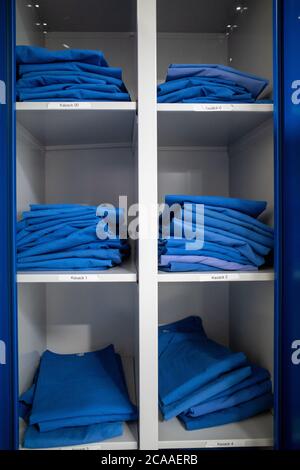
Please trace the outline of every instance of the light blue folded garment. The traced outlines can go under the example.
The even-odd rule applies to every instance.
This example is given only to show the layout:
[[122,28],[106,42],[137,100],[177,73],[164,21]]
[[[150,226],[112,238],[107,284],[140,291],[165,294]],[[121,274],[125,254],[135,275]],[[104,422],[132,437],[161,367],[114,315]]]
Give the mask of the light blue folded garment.
[[112,267],[116,265],[112,260],[106,260],[90,258],[75,258],[73,257],[69,258],[65,257],[67,258],[42,261],[33,261],[29,262],[23,261],[18,261],[18,270],[22,271],[33,270],[45,271],[58,270],[104,270]]
[[95,443],[121,436],[123,433],[123,423],[119,422],[102,423],[86,426],[67,427],[65,428],[41,433],[35,426],[28,426],[25,432],[23,447],[30,449],[42,449],[80,445]]
[[187,397],[192,393],[224,374],[244,365],[246,361],[246,356],[242,353],[234,353],[227,348],[214,342],[207,337],[203,328],[201,319],[198,317],[189,317],[180,321],[159,327],[159,397],[162,404],[167,405]]
[[218,207],[235,210],[251,216],[256,218],[266,209],[267,203],[264,201],[259,201],[240,199],[224,197],[216,196],[202,196],[180,195],[165,195],[165,203],[170,206],[174,204],[184,205],[185,203],[192,204],[199,204]]
[[215,64],[171,64],[168,69],[166,81],[175,80],[190,77],[214,78],[218,80],[228,80],[249,91],[255,100],[257,99],[260,93],[265,89],[269,82],[265,79],[252,74],[242,72],[233,68],[227,66]]
[[71,62],[69,61],[85,62],[94,65],[109,67],[104,57],[103,52],[94,50],[74,49],[69,49],[54,51],[45,48],[32,46],[20,45],[16,47],[16,60],[17,64],[41,64],[59,62]]
[[223,425],[244,420],[271,409],[273,405],[273,397],[272,393],[267,393],[263,395],[236,406],[197,417],[193,418],[182,414],[179,417],[180,421],[184,424],[185,428],[190,431]]
[[175,262],[170,262],[166,265],[159,266],[159,270],[167,272],[206,272],[219,271],[223,271],[223,269],[209,265],[199,263],[177,262],[173,261]]
[[36,424],[41,432],[77,425],[95,424],[101,422],[116,422],[136,419],[137,415],[136,407],[130,402],[119,356],[115,352],[111,345],[99,351],[83,354],[61,355],[47,351],[42,355],[29,422],[30,425]]
[[234,385],[239,383],[251,375],[251,367],[247,366],[245,367],[241,367],[237,369],[221,375],[207,384],[201,387],[192,393],[182,399],[167,405],[160,402],[160,408],[162,415],[165,420],[169,420],[196,405],[200,403],[205,402],[220,393],[225,393],[233,387]]
[[226,271],[252,271],[258,269],[252,265],[245,265],[237,263],[226,261],[222,259],[215,258],[207,256],[190,256],[187,254],[179,256],[169,255],[162,255],[160,258],[160,266],[163,267],[173,263],[185,263],[202,264],[220,269]]

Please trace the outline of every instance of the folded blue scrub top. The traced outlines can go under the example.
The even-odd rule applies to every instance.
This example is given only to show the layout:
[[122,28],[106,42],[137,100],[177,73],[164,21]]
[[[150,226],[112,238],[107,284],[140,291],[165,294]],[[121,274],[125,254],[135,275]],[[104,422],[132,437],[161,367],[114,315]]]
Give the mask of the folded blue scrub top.
[[23,447],[30,449],[42,449],[80,445],[95,443],[121,436],[123,433],[123,423],[119,422],[114,422],[112,423],[103,423],[86,426],[69,427],[41,433],[35,426],[28,426],[25,432]]
[[227,66],[215,64],[171,64],[168,69],[167,77],[167,81],[181,79],[187,77],[199,77],[214,78],[220,80],[228,80],[237,84],[237,85],[246,89],[251,93],[254,99],[257,99],[258,95],[265,89],[269,82],[265,79],[251,74],[242,72],[233,68]]
[[89,64],[107,67],[109,67],[104,57],[103,52],[93,50],[71,49],[52,51],[45,48],[32,46],[16,46],[16,58],[17,64],[40,64],[58,62],[70,62],[72,61],[85,62]]
[[35,424],[41,432],[44,432],[61,428],[93,424],[101,422],[117,422],[136,419],[137,415],[136,408],[130,401],[119,357],[114,351],[113,345],[111,345],[102,350],[83,354],[60,355],[47,351],[42,355],[35,391],[31,414],[29,420],[29,424]]
[[189,318],[167,325],[159,326],[159,396],[160,400],[164,405],[168,405],[189,395],[224,374],[244,365],[246,361],[246,356],[242,353],[233,353],[227,348],[208,339],[203,328],[201,319],[198,317],[187,317]]
[[267,393],[254,399],[226,409],[218,411],[194,418],[182,414],[178,417],[182,422],[187,430],[195,430],[212,427],[228,424],[234,422],[238,422],[249,418],[263,412],[271,409],[273,405],[273,397],[272,393]]

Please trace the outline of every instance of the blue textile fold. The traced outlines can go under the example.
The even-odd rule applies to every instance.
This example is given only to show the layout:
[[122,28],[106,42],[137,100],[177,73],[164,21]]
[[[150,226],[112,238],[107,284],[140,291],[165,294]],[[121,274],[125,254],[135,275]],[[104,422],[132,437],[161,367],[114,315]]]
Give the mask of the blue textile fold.
[[179,417],[180,421],[184,424],[185,428],[190,431],[223,425],[244,420],[271,409],[273,405],[273,397],[272,393],[267,393],[256,398],[232,407],[222,410],[200,416],[195,418],[181,414]]
[[28,426],[25,432],[23,447],[30,449],[42,449],[89,444],[100,442],[120,436],[123,434],[123,423],[119,422],[111,422],[107,423],[102,423],[86,426],[67,427],[62,429],[58,429],[51,431],[41,433],[35,426]]
[[203,328],[201,319],[198,317],[189,317],[185,319],[171,324],[159,327],[159,394],[160,402],[165,405],[169,405],[175,401],[183,399],[222,375],[242,366],[246,363],[246,356],[242,353],[233,353],[227,348],[207,338]]
[[137,413],[135,406],[130,402],[122,369],[120,357],[114,351],[114,347],[110,346],[102,350],[85,354],[61,355],[48,351],[44,353],[41,359],[35,390],[31,413],[29,419],[29,424],[38,426],[38,429],[42,432],[68,427],[95,424],[102,422],[116,422],[136,419]]
[[16,54],[18,79],[16,85],[17,99],[21,101],[130,101],[130,97],[122,79],[122,69],[114,67],[109,67],[101,51],[71,49],[60,51],[51,51],[44,48],[27,46],[17,46]]
[[265,89],[269,82],[265,79],[248,73],[245,73],[230,67],[216,64],[171,64],[168,69],[166,82],[174,81],[185,79],[193,79],[198,78],[214,80],[218,83],[220,81],[228,82],[230,84],[234,83],[236,87],[240,87],[248,91],[255,101],[264,89]]

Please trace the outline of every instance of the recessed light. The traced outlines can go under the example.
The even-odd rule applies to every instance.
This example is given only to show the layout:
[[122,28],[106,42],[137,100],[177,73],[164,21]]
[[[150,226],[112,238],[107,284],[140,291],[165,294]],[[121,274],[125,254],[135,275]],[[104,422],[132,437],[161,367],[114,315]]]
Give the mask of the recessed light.
[[233,26],[230,24],[229,24],[225,27],[230,28]]
[[43,34],[47,34],[47,31],[43,31]]
[[236,11],[241,11],[242,9],[242,7],[241,6],[237,6],[236,9]]
[[71,47],[67,44],[62,44],[64,48],[70,49],[69,48]]
[[35,7],[38,8],[41,6],[39,4],[35,4]]
[[36,25],[37,26],[41,26],[41,23],[37,22]]
[[43,26],[47,26],[47,23],[45,22],[43,22]]
[[29,8],[30,8],[34,5],[30,4],[25,5]]

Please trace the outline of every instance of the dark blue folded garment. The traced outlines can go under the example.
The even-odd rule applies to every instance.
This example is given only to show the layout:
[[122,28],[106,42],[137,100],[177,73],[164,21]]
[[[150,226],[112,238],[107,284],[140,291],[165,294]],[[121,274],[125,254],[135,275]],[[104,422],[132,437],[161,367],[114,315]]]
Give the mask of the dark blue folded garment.
[[233,407],[218,411],[194,418],[182,414],[178,417],[182,422],[187,430],[195,430],[212,427],[223,425],[244,420],[271,409],[273,405],[273,397],[272,393],[267,393],[252,400],[245,402]]
[[86,426],[67,427],[65,428],[41,433],[35,426],[28,426],[25,432],[23,447],[30,449],[44,449],[58,447],[62,447],[95,443],[121,436],[123,433],[123,423],[119,422],[102,423]]
[[[55,71],[49,71],[41,73],[39,72],[33,72],[27,73],[22,75],[22,80],[39,80],[43,79],[48,85],[48,79],[52,80],[54,76],[58,80],[60,80],[59,83],[67,82],[70,72],[63,70],[59,70]],[[114,77],[106,75],[102,75],[94,73],[88,72],[78,72],[80,71],[71,73],[73,76],[82,80],[89,79],[94,79],[101,82],[99,83],[113,84],[119,87],[122,91],[126,91],[126,88],[122,81]]]
[[41,432],[45,432],[66,427],[92,424],[123,421],[136,419],[137,413],[135,406],[130,402],[119,356],[115,353],[112,345],[102,350],[85,354],[61,355],[47,351],[42,355],[34,396],[31,413],[29,419],[29,424],[36,425]]
[[192,204],[199,204],[235,210],[240,212],[251,216],[256,218],[266,209],[267,203],[264,201],[259,201],[239,199],[233,198],[214,196],[202,196],[180,195],[165,195],[165,203],[170,206],[174,204],[184,205],[185,203]]
[[67,74],[61,76],[42,74],[37,75],[30,78],[22,78],[18,80],[16,86],[17,90],[24,88],[32,88],[50,86],[57,85],[61,85],[66,83],[73,84],[106,84],[108,85],[107,81],[103,78],[95,78],[85,77],[80,75],[76,75],[71,72]]
[[164,405],[168,405],[189,396],[200,388],[217,379],[222,375],[246,364],[246,356],[242,353],[233,353],[227,348],[208,339],[203,328],[201,319],[198,317],[189,317],[181,321],[159,327],[159,394],[160,402]]
[[168,69],[166,81],[195,77],[209,78],[219,80],[227,80],[234,83],[238,86],[244,88],[249,91],[254,99],[257,99],[260,93],[265,89],[269,82],[265,79],[248,73],[245,73],[230,67],[216,64],[171,64]]
[[72,92],[75,94],[82,90],[101,93],[111,93],[118,94],[122,93],[119,87],[115,85],[109,85],[104,83],[94,84],[74,84],[65,82],[65,84],[59,84],[40,87],[23,88],[19,87],[17,89],[17,98],[20,98],[21,100],[28,99],[28,97],[37,98],[43,97],[43,95],[49,95],[49,97],[56,92],[66,92],[64,91]]
[[41,64],[59,62],[70,62],[74,61],[79,62],[83,62],[94,65],[109,67],[104,57],[104,53],[100,51],[77,49],[68,49],[56,51],[52,51],[45,48],[32,46],[24,46],[16,46],[16,58],[17,64]]
[[165,420],[169,420],[187,410],[195,409],[199,403],[206,402],[216,395],[223,394],[232,389],[233,386],[237,385],[251,375],[251,367],[245,366],[221,375],[207,384],[201,387],[194,392],[180,400],[178,400],[168,405],[165,405],[160,401],[160,410]]

